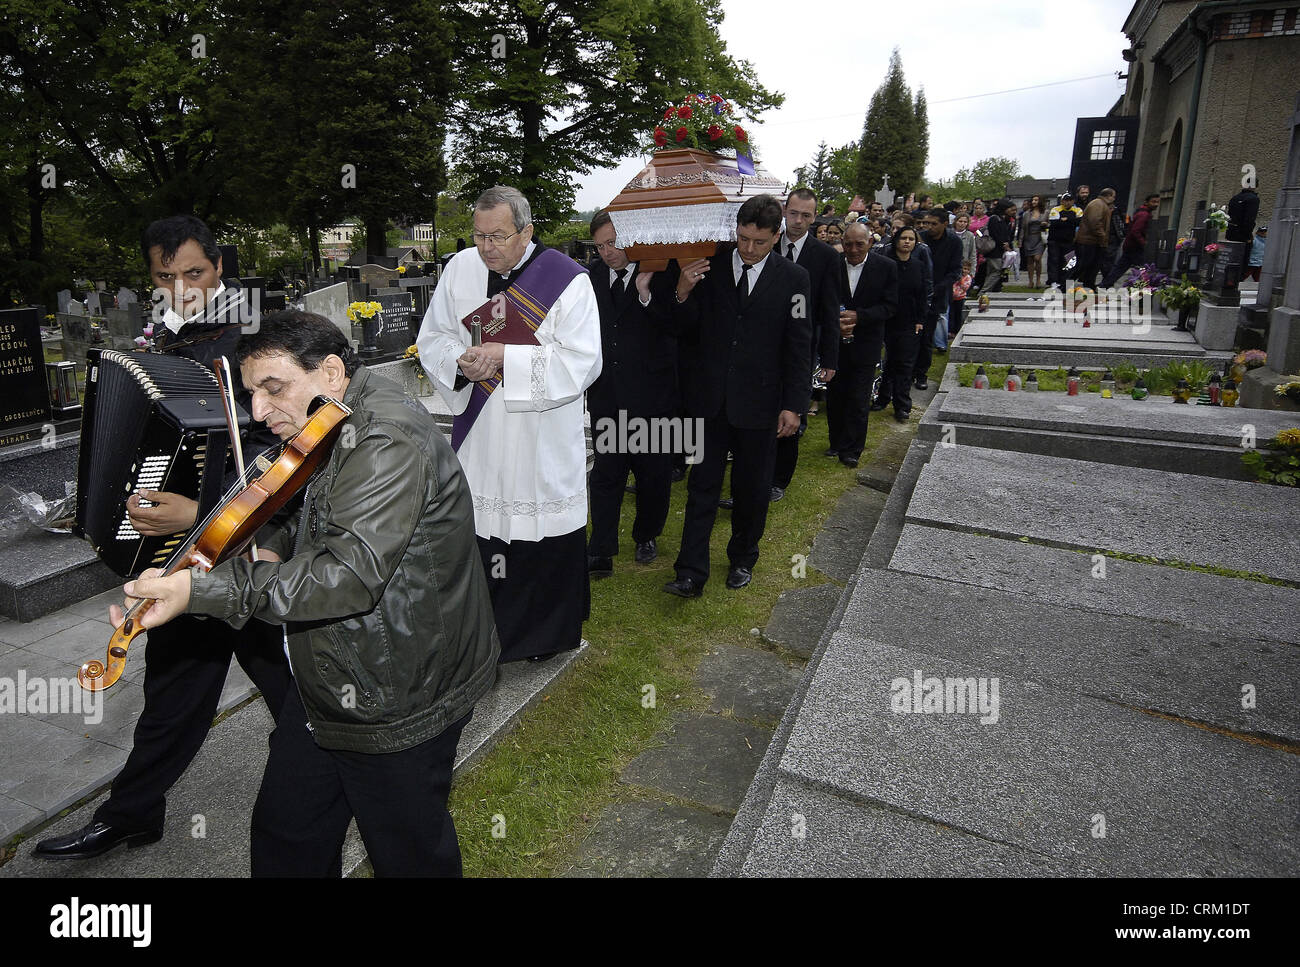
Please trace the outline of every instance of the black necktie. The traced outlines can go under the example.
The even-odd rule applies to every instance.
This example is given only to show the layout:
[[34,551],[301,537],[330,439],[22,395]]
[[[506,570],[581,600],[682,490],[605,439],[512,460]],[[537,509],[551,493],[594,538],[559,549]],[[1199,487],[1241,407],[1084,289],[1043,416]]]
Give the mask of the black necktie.
[[796,258],[795,253],[795,243],[791,242],[789,245],[787,252],[787,259],[793,262]]
[[616,271],[617,279],[611,284],[611,296],[616,303],[624,293],[625,289],[625,281],[624,277],[628,270],[626,267]]
[[749,288],[748,271],[753,267],[742,262],[742,269],[740,278],[737,284],[737,289],[739,300],[742,304],[746,301],[749,295]]

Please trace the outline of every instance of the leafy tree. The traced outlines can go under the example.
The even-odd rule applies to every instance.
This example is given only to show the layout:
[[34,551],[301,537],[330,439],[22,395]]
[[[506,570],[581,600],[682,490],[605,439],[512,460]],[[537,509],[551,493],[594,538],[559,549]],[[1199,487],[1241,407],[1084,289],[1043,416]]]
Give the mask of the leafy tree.
[[914,99],[904,77],[899,53],[896,48],[891,56],[885,80],[876,90],[870,101],[859,143],[859,157],[854,185],[856,192],[866,198],[872,197],[880,188],[885,176],[889,176],[891,188],[904,195],[913,191],[922,181],[928,150],[928,113],[923,92]]
[[495,4],[475,0],[457,5],[456,42],[455,154],[466,177],[463,196],[471,200],[487,187],[502,182],[518,187],[530,200],[539,229],[568,218],[575,193],[574,176],[611,164],[641,148],[668,105],[689,93],[721,94],[749,118],[783,100],[760,84],[748,62],[731,58],[717,31],[722,15],[717,5],[697,0],[622,0],[613,4],[596,0],[515,0]]
[[980,160],[970,168],[960,169],[954,177],[949,197],[963,200],[999,198],[1005,196],[1007,181],[1022,177],[1030,177],[1022,172],[1018,160],[997,156]]

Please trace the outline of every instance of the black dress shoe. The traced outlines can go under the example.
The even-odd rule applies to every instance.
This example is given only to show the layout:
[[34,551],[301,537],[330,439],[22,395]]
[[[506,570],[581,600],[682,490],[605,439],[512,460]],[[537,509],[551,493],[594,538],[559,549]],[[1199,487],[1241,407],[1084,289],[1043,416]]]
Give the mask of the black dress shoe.
[[831,447],[824,451],[823,455],[827,457],[838,457],[839,453],[838,449]]
[[896,410],[893,415],[895,420],[900,423],[907,423],[911,412],[906,412],[900,413]]
[[154,843],[162,839],[162,829],[132,832],[95,821],[71,834],[39,841],[32,855],[45,859],[86,859],[101,855],[120,845],[125,844],[132,848]]
[[924,390],[928,389],[928,380],[924,377],[919,377],[914,380],[914,387],[919,390]]
[[859,460],[858,458],[846,455],[841,455],[839,459],[842,465],[849,468],[856,468],[859,464]]
[[746,587],[752,580],[752,573],[750,569],[742,567],[732,567],[729,572],[726,581],[726,588],[736,590]]
[[780,487],[772,486],[770,493],[770,502],[775,502],[781,500],[785,494],[785,489]]
[[734,508],[734,502],[732,498],[728,497],[724,497],[719,499],[718,508],[730,510]]
[[679,597],[688,598],[700,597],[703,592],[703,585],[691,577],[682,577],[665,584],[663,588],[665,592]]
[[635,562],[638,564],[649,564],[657,559],[657,544],[654,538],[647,541],[637,543],[635,551]]
[[587,561],[589,575],[594,578],[603,578],[612,576],[613,572],[613,562],[611,557],[598,557],[589,555]]
[[878,398],[871,404],[871,411],[879,411],[885,409],[889,404],[889,400],[880,398]]

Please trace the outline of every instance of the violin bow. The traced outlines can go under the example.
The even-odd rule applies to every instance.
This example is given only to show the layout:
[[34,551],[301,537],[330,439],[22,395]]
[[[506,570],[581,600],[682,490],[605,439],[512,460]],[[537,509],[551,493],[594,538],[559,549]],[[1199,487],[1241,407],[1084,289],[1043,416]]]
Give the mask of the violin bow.
[[[224,355],[219,358],[220,365],[216,371],[216,378],[222,394],[222,401],[238,475],[242,482],[245,478],[245,466],[240,435],[235,415],[236,404],[233,393],[233,377],[228,359]],[[250,542],[250,560],[257,562],[257,545],[255,539]]]

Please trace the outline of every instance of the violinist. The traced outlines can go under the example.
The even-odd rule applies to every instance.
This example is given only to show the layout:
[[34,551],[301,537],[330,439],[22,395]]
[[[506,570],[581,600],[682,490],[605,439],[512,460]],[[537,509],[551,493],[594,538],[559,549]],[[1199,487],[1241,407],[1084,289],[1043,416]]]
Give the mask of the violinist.
[[251,862],[253,876],[340,876],[345,831],[354,817],[377,876],[459,876],[460,849],[446,805],[458,739],[476,703],[494,684],[499,645],[474,527],[473,498],[451,446],[426,410],[389,381],[366,370],[336,326],[320,315],[288,310],[264,316],[258,332],[242,336],[236,349],[244,385],[252,392],[252,415],[287,441],[304,428],[318,395],[341,401],[351,412],[329,457],[305,489],[301,514],[262,542],[257,562],[236,557],[206,572],[185,569],[164,577],[150,570],[125,588],[130,596],[155,600],[140,620],[146,628],[200,613],[241,628],[254,618],[285,624],[293,684],[280,711],[252,820]]
[[[74,833],[38,842],[33,855],[49,859],[83,859],[100,855],[124,843],[133,848],[159,841],[163,832],[167,791],[195,758],[211,726],[229,671],[232,653],[260,691],[274,717],[289,687],[288,667],[280,647],[281,629],[256,620],[237,632],[222,623],[189,617],[149,633],[144,662],[143,707],[136,725],[133,747],[106,800],[96,810],[91,823]],[[237,282],[222,283],[222,258],[211,231],[201,220],[188,216],[175,216],[152,222],[142,234],[141,251],[155,288],[155,340],[160,350],[191,358],[213,369],[222,355],[233,359],[242,324],[256,317]],[[144,491],[128,499],[128,515],[136,531],[147,536],[186,533],[213,508],[200,506],[191,494]],[[265,426],[255,424],[242,443],[248,459],[279,441]],[[251,401],[235,373],[235,400],[247,411]],[[233,461],[228,469],[227,486],[236,480]]]

